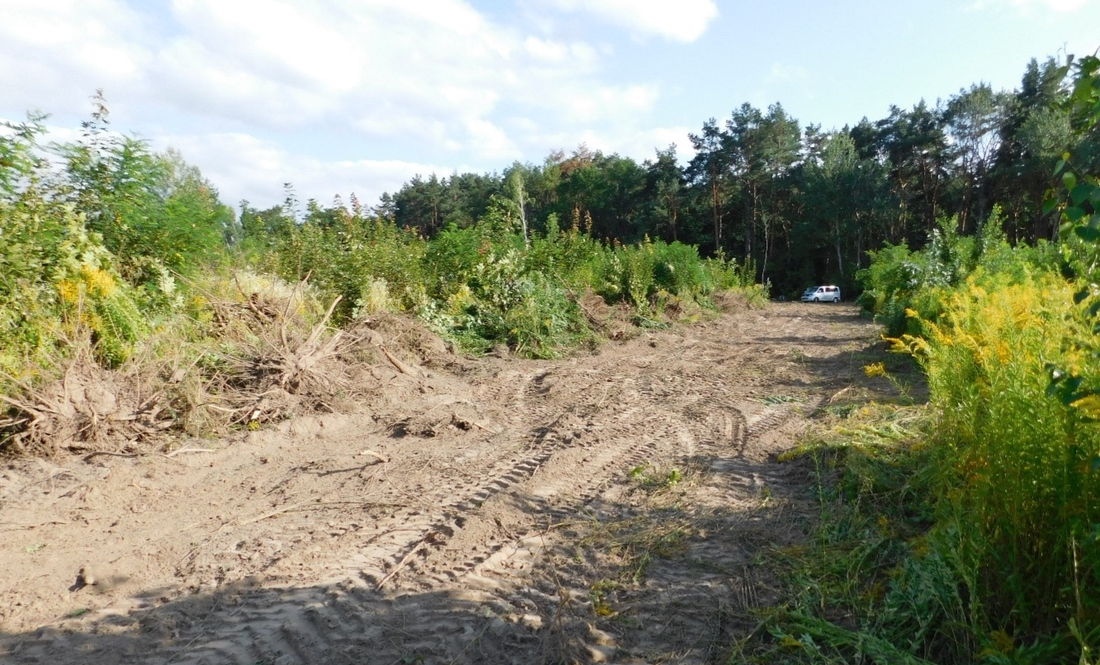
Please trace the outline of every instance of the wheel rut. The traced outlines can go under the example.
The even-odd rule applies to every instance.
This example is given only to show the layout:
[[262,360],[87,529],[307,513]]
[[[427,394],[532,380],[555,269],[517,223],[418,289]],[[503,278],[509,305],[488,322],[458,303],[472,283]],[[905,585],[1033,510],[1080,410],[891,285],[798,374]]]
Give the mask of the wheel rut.
[[[635,636],[637,649],[601,633],[576,637],[568,626],[602,625],[585,582],[549,566],[570,524],[593,522],[626,510],[632,469],[676,466],[696,474],[690,507],[708,515],[732,506],[763,506],[790,483],[785,471],[767,463],[783,439],[796,430],[833,385],[816,385],[806,357],[833,358],[827,319],[805,323],[805,309],[780,307],[642,335],[591,357],[548,362],[495,358],[465,362],[462,375],[400,380],[411,389],[375,408],[370,417],[296,434],[256,436],[235,456],[193,462],[207,474],[195,482],[224,490],[204,514],[183,511],[195,490],[180,489],[178,523],[187,525],[167,569],[180,591],[109,599],[78,619],[59,620],[39,633],[0,639],[0,657],[6,662],[262,663],[273,665],[382,662],[459,663],[522,663],[599,660],[597,653],[626,655],[645,663],[654,637]],[[728,616],[743,616],[767,600],[743,547],[727,545],[729,574],[696,588],[686,572],[655,582],[670,602],[714,601],[707,636],[689,638],[715,644]],[[671,628],[661,634],[670,653],[695,654]],[[683,607],[669,605],[664,616],[682,615]],[[120,483],[131,477],[115,467]]]

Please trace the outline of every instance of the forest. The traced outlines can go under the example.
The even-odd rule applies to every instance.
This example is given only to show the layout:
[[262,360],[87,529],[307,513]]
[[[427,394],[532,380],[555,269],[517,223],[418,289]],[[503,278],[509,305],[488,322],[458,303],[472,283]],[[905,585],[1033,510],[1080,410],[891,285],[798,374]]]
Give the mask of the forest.
[[[923,372],[928,397],[826,414],[842,424],[791,456],[811,455],[822,472],[818,495],[824,523],[804,550],[778,553],[792,581],[791,596],[763,620],[769,662],[1096,663],[1100,639],[1100,344],[1100,58],[1031,60],[1011,93],[978,83],[940,102],[893,107],[886,117],[831,130],[799,122],[777,104],[763,111],[746,104],[691,135],[692,158],[683,164],[674,145],[643,162],[582,147],[494,173],[417,177],[370,207],[356,198],[299,202],[290,183],[283,203],[263,210],[241,201],[238,212],[221,202],[215,185],[174,151],[157,153],[144,140],[112,131],[107,101],[98,93],[77,141],[47,143],[44,115],[2,125],[0,148],[0,453],[17,456],[100,449],[116,434],[138,446],[165,431],[197,436],[260,428],[311,408],[327,408],[346,387],[325,380],[318,367],[347,351],[339,342],[383,312],[413,316],[460,351],[554,358],[615,338],[592,308],[613,306],[637,330],[699,319],[732,291],[744,307],[793,296],[812,283],[836,283],[882,325],[894,357],[911,359]],[[120,386],[110,408],[131,410],[126,418],[101,419],[89,388],[74,402],[70,386],[104,380]],[[899,382],[897,364],[877,362],[863,368],[868,378]]]

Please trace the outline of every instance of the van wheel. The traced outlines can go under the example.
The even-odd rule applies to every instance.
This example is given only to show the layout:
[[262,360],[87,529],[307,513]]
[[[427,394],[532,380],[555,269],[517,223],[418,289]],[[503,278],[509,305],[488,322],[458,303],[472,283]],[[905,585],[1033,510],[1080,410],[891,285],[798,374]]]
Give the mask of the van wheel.
[[821,302],[820,301],[818,297],[814,297],[812,301],[815,303]]
[[835,304],[840,302],[840,298],[838,297],[834,297],[833,302]]

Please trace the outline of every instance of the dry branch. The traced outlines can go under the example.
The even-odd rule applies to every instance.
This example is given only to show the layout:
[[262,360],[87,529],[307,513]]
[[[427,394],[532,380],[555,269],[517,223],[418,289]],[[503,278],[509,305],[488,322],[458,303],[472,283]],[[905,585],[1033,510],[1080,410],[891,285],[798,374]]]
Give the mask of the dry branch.
[[165,454],[165,457],[172,458],[178,455],[196,453],[212,453],[219,452],[215,449],[197,448],[183,448]]
[[376,586],[376,590],[380,590],[399,572],[403,569],[422,548],[434,541],[439,532],[433,530],[426,535],[419,541],[415,545],[394,567]]
[[419,376],[419,372],[414,368],[408,365],[397,358],[382,345],[378,343],[378,347],[390,363],[402,373],[414,377]]

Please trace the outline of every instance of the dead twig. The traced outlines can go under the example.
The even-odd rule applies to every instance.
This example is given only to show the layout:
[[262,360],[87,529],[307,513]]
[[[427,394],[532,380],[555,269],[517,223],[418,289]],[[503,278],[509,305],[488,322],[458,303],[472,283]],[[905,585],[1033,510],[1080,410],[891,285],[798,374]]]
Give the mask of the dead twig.
[[195,448],[183,448],[165,454],[164,457],[173,458],[177,455],[195,453],[211,453],[218,452],[218,449]]
[[313,271],[309,271],[304,278],[295,284],[293,296],[288,299],[280,320],[280,335],[283,346],[283,348],[289,350],[289,345],[286,334],[286,322],[288,319],[291,307],[293,305],[295,296],[299,293],[299,289],[305,286]]
[[475,420],[471,420],[470,424],[474,425],[476,429],[484,430],[490,434],[498,434],[505,430],[497,430],[490,427],[492,426],[485,425]]
[[397,358],[382,345],[378,343],[378,347],[391,364],[402,373],[411,376],[419,376],[419,372],[415,369]]
[[83,457],[83,461],[88,462],[93,458],[99,456],[107,456],[129,458],[136,458],[142,456],[137,453],[124,453],[105,451],[93,451]]
[[384,586],[387,583],[411,561],[413,557],[427,545],[434,541],[438,535],[438,531],[433,530],[424,536],[394,567],[376,586],[376,590],[381,590]]
[[261,515],[244,521],[237,522],[237,526],[243,526],[255,523],[293,510],[307,504],[309,502],[299,502]]
[[0,400],[20,410],[30,414],[36,417],[36,419],[43,418],[45,414],[31,405],[27,403],[0,394]]
[[567,290],[567,297],[578,306],[590,324],[594,326],[598,330],[602,332],[608,331],[608,326],[606,322],[601,320],[586,307],[579,296],[573,290]]
[[66,520],[48,520],[35,524],[4,524],[0,525],[0,531],[34,530],[43,526],[52,525],[68,525],[70,522]]
[[364,449],[357,454],[361,456],[370,455],[375,457],[383,463],[387,463],[391,460],[385,456],[373,450],[368,449]]

